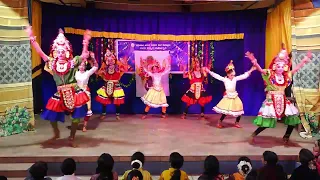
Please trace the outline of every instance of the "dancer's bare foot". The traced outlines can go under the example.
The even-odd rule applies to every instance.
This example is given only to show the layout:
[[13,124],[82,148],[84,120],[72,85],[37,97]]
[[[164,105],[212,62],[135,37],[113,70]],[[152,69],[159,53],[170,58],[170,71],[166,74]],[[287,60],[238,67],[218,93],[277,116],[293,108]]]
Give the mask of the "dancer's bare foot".
[[283,139],[284,145],[288,145],[289,141],[289,138],[285,137]]
[[83,126],[83,127],[82,131],[85,132],[87,131],[86,126]]
[[78,146],[75,141],[74,138],[70,137],[69,138],[69,145],[74,148],[77,148]]
[[221,123],[219,122],[216,126],[217,128],[222,129],[223,127]]
[[116,120],[120,120],[120,116],[118,114],[116,117]]
[[181,117],[181,119],[186,119],[186,115],[184,113]]
[[255,138],[254,140],[255,137],[254,136],[250,136],[248,142],[249,140],[249,144],[254,144],[255,142]]
[[106,116],[107,115],[101,115],[100,118],[101,121],[105,120]]
[[147,115],[144,115],[140,118],[142,119],[146,119]]
[[242,128],[238,122],[237,121],[234,125],[234,127],[238,128]]
[[161,118],[164,119],[166,118],[166,115],[161,115]]

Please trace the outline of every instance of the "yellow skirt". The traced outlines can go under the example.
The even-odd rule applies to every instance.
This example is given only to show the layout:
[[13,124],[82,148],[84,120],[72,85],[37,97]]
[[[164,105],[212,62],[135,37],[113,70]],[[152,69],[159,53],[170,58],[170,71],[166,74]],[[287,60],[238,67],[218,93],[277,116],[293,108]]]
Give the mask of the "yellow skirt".
[[[124,92],[122,88],[118,88],[114,90],[113,93],[112,97],[115,98],[120,98],[125,96]],[[97,90],[97,94],[103,97],[107,98],[108,96],[106,93],[105,87],[103,85],[103,87]]]
[[227,115],[236,116],[234,117],[240,116],[244,114],[243,108],[243,104],[240,98],[238,96],[235,98],[222,97],[224,98],[212,109],[218,113]]
[[141,98],[142,101],[148,106],[149,106],[153,108],[164,107],[168,107],[167,101],[165,93],[163,89],[159,91],[156,90],[152,88],[150,88],[146,94],[142,97]]

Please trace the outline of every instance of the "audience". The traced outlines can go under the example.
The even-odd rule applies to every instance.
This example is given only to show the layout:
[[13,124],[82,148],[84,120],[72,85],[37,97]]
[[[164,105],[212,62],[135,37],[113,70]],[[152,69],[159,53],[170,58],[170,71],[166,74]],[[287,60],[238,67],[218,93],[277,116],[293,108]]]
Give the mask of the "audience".
[[257,170],[251,170],[250,173],[248,173],[245,179],[246,180],[258,180],[257,177],[258,177],[258,173]]
[[210,155],[211,156],[207,156],[204,163],[204,171],[202,175],[197,179],[199,180],[223,180],[224,178],[220,173],[219,163],[218,159],[214,156]]
[[233,174],[230,178],[230,179],[239,180],[245,180],[246,176],[251,172],[252,168],[251,160],[248,157],[244,156],[239,158],[237,168],[238,168],[238,172]]
[[263,154],[263,161],[264,165],[258,172],[258,180],[287,180],[287,176],[284,171],[282,166],[278,164],[278,158],[277,154],[271,151],[265,151]]
[[179,169],[183,168],[182,167],[184,162],[184,159],[182,155],[181,156],[178,152],[174,152],[170,154],[170,160],[171,168],[162,172],[159,180],[189,180],[187,173]]
[[301,149],[299,153],[299,160],[301,164],[298,168],[295,169],[290,178],[290,180],[305,180],[303,179],[310,180],[320,180],[316,165],[316,161],[315,157],[311,151],[307,149]]
[[30,175],[28,175],[30,176],[24,179],[26,180],[51,180],[51,178],[47,177],[46,178],[48,169],[47,163],[43,162],[37,162],[35,163],[30,167],[28,171]]
[[142,173],[138,170],[133,170],[129,172],[127,176],[127,179],[125,180],[142,180],[143,178],[143,177]]
[[68,158],[64,160],[61,166],[61,170],[64,176],[57,178],[57,180],[79,180],[81,179],[75,176],[76,167],[76,163],[73,158]]
[[0,180],[7,180],[7,177],[3,176],[0,176]]
[[[143,169],[143,166],[145,161],[145,157],[143,153],[141,152],[136,152],[132,155],[131,160],[131,165],[133,169],[134,170],[138,170],[142,173],[143,177],[143,180],[152,180],[152,176],[151,175],[148,171]],[[123,175],[120,180],[126,180],[128,175],[132,170],[127,170]]]
[[98,166],[96,169],[96,174],[91,177],[91,180],[118,180],[118,174],[115,172],[113,172],[114,162],[114,161],[113,157],[109,154],[104,153],[99,157],[97,162]]

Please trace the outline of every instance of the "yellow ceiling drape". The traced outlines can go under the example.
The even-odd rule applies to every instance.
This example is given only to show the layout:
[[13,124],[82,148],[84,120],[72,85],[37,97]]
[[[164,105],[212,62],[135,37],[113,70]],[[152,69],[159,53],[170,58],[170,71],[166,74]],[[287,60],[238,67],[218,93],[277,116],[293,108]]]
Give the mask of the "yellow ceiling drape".
[[291,28],[291,16],[292,4],[291,0],[285,0],[285,1],[281,3],[270,13],[269,12],[267,16],[266,33],[266,43],[265,66],[268,67],[272,60],[274,56],[276,56],[279,51],[280,51],[282,43],[284,43],[288,53],[290,53],[292,49],[291,34],[292,29]]

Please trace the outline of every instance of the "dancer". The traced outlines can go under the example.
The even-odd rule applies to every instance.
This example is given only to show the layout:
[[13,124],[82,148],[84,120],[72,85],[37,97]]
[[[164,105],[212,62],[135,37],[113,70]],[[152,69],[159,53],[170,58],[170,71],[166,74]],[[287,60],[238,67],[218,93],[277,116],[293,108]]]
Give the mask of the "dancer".
[[86,71],[86,63],[84,62],[81,63],[79,67],[79,71],[76,72],[75,77],[77,81],[77,85],[85,92],[86,92],[89,98],[89,100],[87,103],[87,109],[88,109],[85,119],[84,117],[84,122],[82,131],[85,132],[87,131],[86,127],[89,120],[92,115],[91,104],[91,95],[90,90],[88,86],[88,82],[90,77],[93,73],[97,71],[98,67],[98,64],[96,60],[95,61],[95,56],[93,52],[90,52],[90,60],[88,61],[91,65],[91,69]]
[[36,50],[43,60],[50,65],[49,69],[52,70],[53,78],[57,86],[58,91],[54,95],[48,102],[45,111],[41,115],[42,118],[50,121],[54,132],[54,137],[50,140],[55,140],[60,138],[60,132],[57,123],[58,121],[63,122],[66,120],[64,115],[65,111],[71,113],[72,122],[71,126],[71,130],[69,138],[72,147],[77,147],[74,141],[77,128],[81,118],[85,117],[87,112],[86,108],[86,104],[89,100],[88,96],[76,83],[75,74],[80,64],[86,60],[89,56],[88,47],[89,41],[91,37],[89,31],[85,31],[83,42],[83,50],[81,56],[75,56],[73,59],[72,53],[72,49],[71,45],[64,35],[63,31],[60,28],[57,38],[54,40],[51,51],[50,51],[53,57],[47,56],[42,50],[37,42],[30,25],[25,29],[28,34],[32,45]]
[[125,95],[123,90],[119,82],[123,74],[128,71],[129,67],[130,66],[118,62],[114,54],[107,48],[106,51],[104,60],[105,60],[102,64],[101,68],[99,69],[98,74],[105,82],[105,85],[100,88],[97,92],[96,101],[102,104],[102,111],[101,120],[105,119],[106,113],[106,105],[110,104],[114,104],[116,107],[116,119],[120,121],[120,105],[125,103]]
[[204,106],[212,100],[212,96],[209,96],[203,86],[203,83],[204,79],[207,75],[207,73],[202,70],[201,67],[200,63],[198,59],[196,59],[195,62],[194,66],[190,72],[184,72],[183,77],[185,78],[189,78],[190,82],[190,86],[189,90],[185,93],[181,99],[182,101],[186,103],[186,108],[182,116],[180,118],[185,119],[188,112],[189,107],[194,104],[198,103],[201,107],[201,119],[205,119],[204,112]]
[[153,85],[148,91],[141,99],[146,106],[145,110],[145,114],[142,117],[142,119],[145,119],[150,109],[150,107],[155,108],[161,107],[162,109],[162,118],[166,118],[166,109],[168,106],[166,96],[161,83],[162,76],[169,73],[171,69],[171,63],[170,56],[167,61],[168,61],[168,63],[165,68],[164,72],[160,72],[161,67],[160,67],[158,63],[154,63],[151,68],[151,72],[144,67],[144,71],[153,79]]
[[222,122],[227,115],[230,115],[236,117],[236,121],[234,125],[235,127],[240,128],[241,128],[240,124],[239,123],[242,115],[244,114],[242,101],[241,100],[238,96],[238,94],[236,90],[236,85],[237,81],[243,80],[249,78],[250,74],[256,69],[253,67],[248,71],[242,75],[236,76],[235,68],[233,64],[233,63],[232,59],[225,69],[226,73],[227,73],[227,77],[222,77],[219,75],[213,72],[209,71],[209,69],[205,68],[206,72],[208,72],[211,76],[220,81],[224,82],[225,88],[226,90],[223,99],[212,109],[218,113],[222,114],[220,120],[218,121],[217,128],[223,128],[222,123]]
[[283,119],[285,124],[288,125],[286,132],[283,138],[284,143],[288,143],[291,134],[296,124],[300,124],[299,113],[297,108],[286,98],[285,93],[285,88],[289,86],[292,81],[292,76],[298,71],[307,63],[311,61],[310,59],[312,55],[309,51],[307,55],[291,72],[290,69],[291,63],[287,51],[283,48],[280,52],[272,61],[268,69],[262,69],[258,63],[256,59],[252,53],[248,52],[245,54],[247,58],[249,58],[253,64],[261,74],[266,86],[265,90],[267,94],[266,93],[266,98],[261,107],[259,111],[258,115],[254,120],[254,124],[258,126],[256,130],[251,136],[250,142],[253,143],[254,141],[254,137],[261,133],[261,132],[267,128],[274,128],[278,119]]

